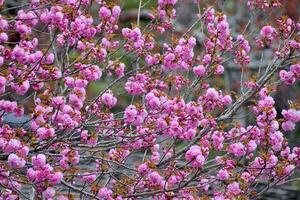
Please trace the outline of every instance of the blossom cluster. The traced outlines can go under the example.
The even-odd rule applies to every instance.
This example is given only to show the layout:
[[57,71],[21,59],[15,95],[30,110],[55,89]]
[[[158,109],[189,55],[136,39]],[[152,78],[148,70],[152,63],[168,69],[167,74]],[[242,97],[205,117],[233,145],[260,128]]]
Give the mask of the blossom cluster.
[[[300,80],[299,39],[300,24],[290,18],[282,16],[256,27],[256,33],[249,32],[236,34],[231,28],[230,17],[201,1],[194,1],[199,7],[196,23],[186,32],[177,36],[175,24],[177,7],[182,2],[174,0],[158,0],[146,26],[142,25],[140,12],[148,6],[149,1],[138,6],[137,23],[129,26],[120,23],[124,10],[113,1],[65,0],[50,1],[30,0],[25,4],[17,7],[16,16],[9,15],[9,4],[2,0],[0,18],[0,163],[0,199],[19,199],[23,194],[24,186],[32,186],[35,199],[54,199],[63,200],[84,198],[117,200],[150,198],[157,199],[252,199],[259,193],[257,183],[264,182],[270,186],[283,183],[300,167],[300,147],[290,147],[288,139],[300,121],[300,109],[296,102],[280,111],[276,108],[273,90],[280,84],[292,85]],[[217,82],[224,79],[228,60],[239,69],[252,63],[252,54],[269,49],[273,58],[263,73],[258,73],[256,78],[247,80],[247,90],[237,95]],[[278,1],[258,0],[248,0],[249,10],[261,9],[265,12],[282,6]],[[242,106],[253,119],[248,124],[237,123],[235,119]],[[198,23],[202,25],[203,41],[194,35],[192,29],[199,31]]]

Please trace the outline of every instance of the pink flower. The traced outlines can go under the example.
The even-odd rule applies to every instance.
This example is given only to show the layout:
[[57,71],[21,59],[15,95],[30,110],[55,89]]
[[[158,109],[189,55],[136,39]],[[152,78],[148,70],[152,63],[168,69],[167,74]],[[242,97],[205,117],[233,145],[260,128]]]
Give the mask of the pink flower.
[[104,61],[105,57],[106,59],[107,53],[107,52],[105,48],[101,48],[97,53],[96,55],[98,59],[100,62]]
[[102,96],[101,99],[104,104],[110,108],[114,107],[116,105],[117,101],[117,100],[113,95],[111,90],[106,91]]
[[4,150],[6,153],[11,153],[16,151],[20,149],[22,144],[21,143],[19,140],[15,139],[11,139],[7,144],[7,145]]
[[255,141],[254,140],[250,140],[247,145],[247,148],[249,152],[253,152],[257,147],[257,145]]
[[0,22],[0,29],[3,30],[7,30],[9,26],[8,22],[6,21],[8,20],[6,20],[1,17]]
[[8,35],[5,33],[0,33],[0,43],[6,42],[8,39]]
[[203,62],[204,65],[206,65],[210,63],[211,61],[211,55],[210,54],[206,54],[203,58],[202,62]]
[[224,67],[221,65],[217,65],[216,70],[215,68],[215,73],[216,75],[220,75],[223,74],[224,70]]
[[55,195],[55,189],[53,187],[49,187],[42,193],[44,198],[47,199],[52,199]]
[[177,65],[172,62],[175,61],[176,56],[174,56],[176,55],[172,53],[168,53],[164,58],[163,62],[164,66],[166,69],[170,69],[175,68],[173,67]]
[[24,159],[19,157],[15,154],[10,154],[8,157],[8,163],[11,168],[21,168],[25,166],[26,162]]
[[292,122],[296,123],[300,121],[300,110],[290,109],[288,110],[282,110],[282,114],[285,119]]
[[129,105],[125,110],[124,119],[125,123],[132,124],[136,126],[138,126],[142,124],[147,115],[147,112],[144,110],[137,110],[137,108],[133,105]]
[[154,185],[160,185],[162,183],[163,179],[159,174],[159,173],[155,171],[153,172],[152,172],[147,176],[150,182]]
[[295,64],[290,66],[290,70],[297,79],[300,80],[300,64]]
[[84,51],[86,49],[86,45],[81,41],[78,41],[77,45],[77,49],[81,51]]
[[250,48],[249,42],[245,39],[243,35],[238,35],[237,37],[237,41],[239,41],[239,42],[242,47],[247,53],[250,52],[251,46]]
[[56,96],[58,97],[53,97],[52,100],[52,105],[56,107],[58,107],[63,104],[65,103],[65,97],[61,96]]
[[102,6],[99,11],[98,13],[100,18],[105,19],[103,20],[108,20],[111,16],[111,12],[107,7],[103,6]]
[[196,38],[192,37],[191,36],[188,40],[188,45],[191,45],[189,46],[194,47],[196,44]]
[[114,6],[112,9],[112,16],[116,18],[118,18],[120,16],[121,10],[120,6]]
[[37,155],[32,157],[31,160],[32,164],[37,167],[43,167],[46,163],[46,156],[43,154],[39,154]]
[[225,180],[229,179],[229,173],[226,171],[228,170],[223,169],[219,170],[219,171],[217,175],[217,177],[221,180]]
[[142,175],[144,175],[148,172],[148,168],[147,164],[143,163],[144,164],[140,164],[138,167],[138,173]]
[[284,169],[284,173],[287,175],[289,175],[294,171],[295,167],[294,165],[287,165]]
[[118,78],[124,76],[125,66],[125,64],[124,63],[120,63],[118,67],[116,67],[115,72],[115,73]]
[[24,81],[20,84],[15,87],[16,91],[19,95],[25,95],[28,90],[30,86],[29,82],[30,81],[26,80]]
[[63,178],[63,173],[61,172],[56,172],[52,174],[48,177],[48,179],[50,184],[55,185],[59,184],[61,182]]
[[197,66],[193,68],[193,72],[199,77],[204,77],[206,74],[206,70],[204,66],[202,65],[198,65],[200,66]]
[[192,167],[197,168],[199,168],[203,166],[205,161],[205,157],[202,154],[201,148],[199,146],[195,145],[191,147],[190,148],[187,152],[186,151],[185,157],[188,162],[191,163]]
[[96,179],[96,175],[94,174],[90,174],[87,172],[83,174],[82,179],[83,182],[91,183],[95,181]]
[[256,180],[255,179],[255,177],[250,175],[248,172],[244,172],[241,174],[241,178],[245,180],[247,182]]
[[131,30],[128,28],[123,28],[122,31],[122,35],[125,37],[129,37]]
[[155,146],[154,144],[152,148],[151,146],[151,152],[158,152],[160,148],[160,145],[159,144],[155,144]]
[[24,108],[20,106],[17,107],[13,110],[14,116],[19,117],[23,116],[24,114]]
[[18,46],[17,46],[13,49],[12,54],[12,56],[17,59],[19,60],[23,59],[24,55],[25,57],[25,53],[24,49]]
[[59,162],[61,167],[64,169],[68,169],[69,167],[68,158],[64,156],[63,155]]
[[145,101],[146,99],[147,105],[150,107],[148,108],[155,109],[159,108],[160,104],[160,102],[159,98],[155,96],[153,92],[148,93],[145,97]]
[[237,157],[242,156],[246,154],[246,152],[244,148],[244,145],[240,142],[232,144],[229,146],[229,152],[233,154],[233,155]]
[[286,85],[290,85],[294,84],[295,80],[296,81],[295,77],[293,73],[289,71],[290,72],[284,71],[286,70],[281,70],[279,73],[279,74],[281,81],[283,81]]
[[149,80],[149,78],[147,74],[140,74],[140,73],[132,77],[128,78],[128,79],[125,85],[125,90],[130,94],[134,95],[143,94],[141,93],[145,92],[145,85]]
[[281,125],[283,130],[286,131],[293,131],[295,128],[295,123],[291,121],[286,121],[281,124],[283,125]]
[[4,100],[0,100],[0,109],[5,112],[9,113],[14,111],[17,107],[17,103],[15,102],[8,101]]
[[27,171],[27,176],[29,180],[33,182],[36,178],[37,174],[37,173],[33,168],[29,168]]
[[29,147],[25,146],[22,147],[22,148],[18,150],[18,153],[21,155],[19,156],[26,157],[28,155],[29,151]]
[[159,118],[158,120],[157,118],[156,124],[158,129],[165,129],[167,127],[167,123],[163,118]]
[[102,70],[98,67],[100,66],[94,65],[92,65],[92,66],[82,71],[83,73],[84,75],[85,73],[85,78],[89,81],[94,81],[99,80],[102,76]]
[[196,135],[196,130],[191,128],[192,129],[188,129],[184,134],[185,139],[192,140]]
[[47,65],[53,64],[54,60],[54,54],[52,53],[48,55],[45,60],[45,64],[49,64]]
[[271,168],[276,166],[278,162],[278,158],[274,155],[273,155],[269,156],[269,157],[267,161],[267,167],[266,165],[267,168]]
[[4,138],[0,137],[0,148],[2,149],[6,146],[7,142]]
[[233,182],[227,186],[227,189],[229,193],[235,195],[239,195],[241,192],[239,185],[239,183],[237,182]]
[[179,182],[180,181],[176,178],[178,177],[173,175],[169,177],[171,178],[168,179],[168,184],[171,186],[173,186]]
[[40,0],[30,0],[31,5],[32,4],[36,4],[40,3]]
[[217,29],[219,33],[220,37],[220,39],[224,41],[225,40],[228,38],[226,37],[230,35],[229,25],[225,17],[225,19],[218,23],[217,25]]
[[223,136],[221,132],[215,132],[212,136],[212,137],[214,148],[218,149],[216,150],[221,150],[223,147],[223,142],[225,138]]
[[265,26],[261,29],[260,34],[263,38],[271,38],[272,34],[276,31],[275,30],[272,26],[267,25],[269,26]]
[[[88,85],[88,81],[86,80],[80,79],[76,79],[74,83],[75,83],[74,87],[75,86],[74,90],[76,90],[82,93],[83,94],[85,94],[85,90],[84,88]],[[81,95],[84,96],[86,95]]]
[[150,159],[152,162],[157,164],[160,160],[160,156],[159,152],[153,152],[151,158]]
[[148,65],[155,65],[159,63],[159,57],[158,59],[159,54],[157,54],[153,56],[149,55],[146,56],[145,61],[146,61]]
[[282,143],[284,139],[283,136],[282,132],[278,131],[275,132],[271,134],[270,135],[270,144],[272,145],[272,149],[275,151],[280,151],[282,147]]
[[26,35],[32,34],[31,33],[31,28],[28,26],[24,24],[18,23],[16,23],[16,29],[20,34],[25,36]]
[[74,87],[75,85],[75,81],[73,77],[65,77],[64,81],[67,86],[70,87]]
[[6,78],[2,76],[0,76],[0,93],[4,93],[5,91],[6,82]]
[[98,141],[98,137],[96,136],[92,136],[94,137],[90,137],[90,138],[87,142],[88,145],[95,146],[96,145]]
[[141,31],[137,26],[136,28],[132,29],[129,35],[129,39],[136,42],[139,40],[140,40],[141,36],[142,36]]
[[81,136],[82,140],[86,141],[88,138],[88,130],[84,130],[81,132]]
[[207,192],[210,186],[209,184],[209,180],[207,179],[202,178],[199,183],[198,185],[201,190],[201,191],[206,192]]
[[98,193],[98,197],[100,198],[109,199],[111,198],[112,192],[111,190],[105,187],[104,187],[100,189]]
[[37,137],[41,140],[45,140],[51,138],[55,136],[55,130],[52,128],[48,128],[42,127],[38,129],[37,130]]
[[222,97],[221,101],[224,106],[230,105],[232,103],[232,99],[231,96],[227,95],[226,95]]

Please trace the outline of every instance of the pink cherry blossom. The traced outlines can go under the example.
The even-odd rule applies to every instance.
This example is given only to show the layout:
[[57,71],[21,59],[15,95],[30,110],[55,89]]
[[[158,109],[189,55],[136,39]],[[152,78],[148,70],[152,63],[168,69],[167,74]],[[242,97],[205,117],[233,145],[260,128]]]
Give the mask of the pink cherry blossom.
[[26,162],[24,159],[19,157],[15,154],[10,154],[8,157],[8,163],[10,167],[15,168],[21,168],[25,166]]
[[241,191],[239,185],[240,184],[236,182],[232,182],[234,183],[229,184],[227,188],[229,193],[235,195],[239,195]]
[[51,187],[48,187],[43,193],[43,197],[46,199],[52,199],[54,197],[55,193],[55,189]]

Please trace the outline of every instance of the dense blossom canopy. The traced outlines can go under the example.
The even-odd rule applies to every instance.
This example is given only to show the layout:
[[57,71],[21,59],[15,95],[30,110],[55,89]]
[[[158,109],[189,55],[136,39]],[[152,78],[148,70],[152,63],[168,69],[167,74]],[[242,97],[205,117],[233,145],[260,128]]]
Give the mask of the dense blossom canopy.
[[[299,43],[300,23],[286,16],[277,16],[276,20],[265,21],[257,26],[254,32],[249,30],[247,25],[237,34],[233,34],[229,22],[230,17],[218,6],[218,1],[192,0],[199,12],[195,23],[179,37],[174,36],[176,24],[176,9],[182,2],[178,0],[155,0],[156,8],[150,11],[146,9],[148,18],[146,25],[140,20],[141,12],[150,1],[140,0],[135,24],[123,26],[119,21],[122,15],[122,7],[110,1],[98,0],[30,0],[26,4],[16,7],[16,15],[8,14],[7,2],[0,0],[0,110],[1,114],[0,133],[1,170],[0,177],[0,199],[30,198],[23,191],[23,186],[32,187],[35,198],[66,200],[71,199],[139,199],[143,198],[162,199],[252,199],[273,185],[285,183],[300,164],[300,148],[290,146],[287,137],[300,121],[300,111],[297,103],[291,103],[290,107],[279,111],[275,109],[275,101],[272,95],[279,84],[293,85],[300,80]],[[241,80],[243,92],[239,95],[227,90],[213,80],[222,78],[227,66],[232,65],[242,69],[252,62],[253,55],[262,52],[267,49],[273,54],[264,69],[254,77]],[[261,12],[280,11],[283,5],[275,0],[250,0],[238,2],[254,16]],[[253,120],[248,124],[238,123],[233,119],[242,106],[248,107]],[[101,83],[105,86],[89,96],[91,86]],[[7,117],[26,119],[21,122],[8,123]],[[259,192],[256,187],[260,182],[267,183],[267,188]],[[194,36],[192,29],[202,33],[202,39]],[[12,35],[18,36],[18,40],[12,40]],[[129,99],[124,101],[124,95]]]

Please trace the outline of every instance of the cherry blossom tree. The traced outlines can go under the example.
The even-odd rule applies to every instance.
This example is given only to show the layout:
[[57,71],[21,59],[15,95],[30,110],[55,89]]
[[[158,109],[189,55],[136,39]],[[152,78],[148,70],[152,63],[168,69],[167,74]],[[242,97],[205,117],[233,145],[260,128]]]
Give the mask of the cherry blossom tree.
[[[156,8],[150,9],[153,1],[139,0],[135,23],[123,27],[119,20],[122,15],[122,7],[129,1],[117,2],[98,0],[32,0],[12,8],[7,6],[7,2],[0,0],[0,109],[1,113],[0,134],[1,167],[0,181],[1,199],[31,199],[22,188],[31,187],[33,199],[147,199],[254,199],[271,187],[291,181],[290,177],[300,165],[300,148],[290,146],[287,137],[295,128],[300,119],[300,112],[298,102],[291,102],[289,107],[278,112],[273,97],[277,87],[283,84],[290,86],[300,81],[300,53],[299,22],[282,14],[283,6],[278,0],[258,0],[236,1],[251,15],[242,29],[235,28],[234,35],[229,24],[230,17],[222,7],[222,1],[194,0],[196,21],[181,34],[176,28],[176,10],[182,2],[178,0],[159,0],[154,2]],[[267,50],[271,52],[271,56],[263,60],[268,65],[251,77],[241,78],[241,94],[235,94],[223,86],[225,66],[231,65],[242,69]],[[242,107],[246,107],[248,113],[253,119],[248,125],[238,123],[235,118]],[[91,95],[89,91],[92,86],[100,83],[105,86]],[[262,13],[276,19],[267,18],[258,23],[253,22]],[[265,188],[259,191],[257,186],[264,182]],[[17,9],[16,15],[8,14],[11,9]],[[13,121],[8,122],[8,117],[13,117]],[[146,20],[141,20],[142,14]],[[129,97],[129,102],[123,99]]]

